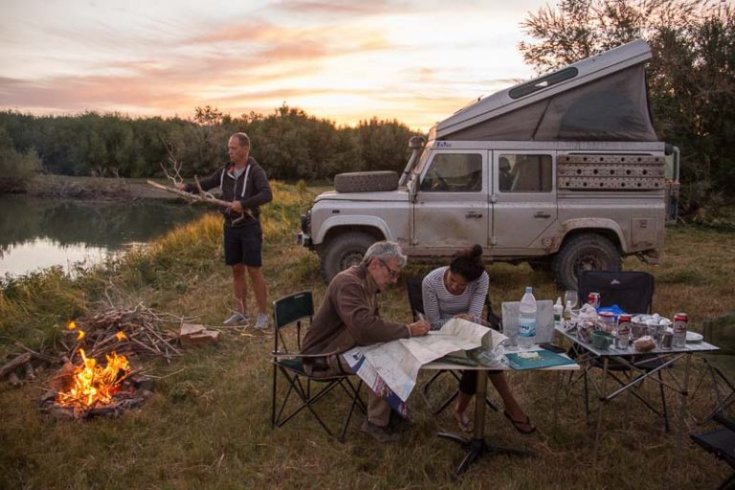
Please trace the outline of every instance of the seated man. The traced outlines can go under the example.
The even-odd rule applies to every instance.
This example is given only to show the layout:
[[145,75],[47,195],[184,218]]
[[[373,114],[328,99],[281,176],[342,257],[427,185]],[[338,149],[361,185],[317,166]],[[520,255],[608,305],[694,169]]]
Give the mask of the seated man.
[[[356,346],[366,345],[426,334],[431,327],[424,321],[407,324],[380,319],[376,295],[396,281],[407,259],[396,242],[377,242],[367,250],[361,264],[352,267],[336,275],[328,286],[325,296],[304,338],[301,353],[307,355],[324,354],[324,357],[305,358],[304,367],[308,374],[317,377],[327,377],[352,371],[340,354]],[[388,431],[387,427],[390,420],[390,405],[370,390],[368,398],[368,417],[362,426],[362,430],[381,442],[395,440],[396,436]]]

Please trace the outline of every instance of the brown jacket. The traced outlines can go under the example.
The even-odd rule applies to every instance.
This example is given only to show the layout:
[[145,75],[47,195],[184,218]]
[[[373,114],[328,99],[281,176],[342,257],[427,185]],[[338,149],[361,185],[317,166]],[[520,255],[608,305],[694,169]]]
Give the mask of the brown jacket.
[[379,309],[377,299],[378,288],[364,265],[358,265],[339,273],[328,286],[325,297],[314,317],[312,324],[303,339],[301,353],[311,355],[340,353],[359,345],[367,345],[410,337],[407,325],[383,320],[379,317]]

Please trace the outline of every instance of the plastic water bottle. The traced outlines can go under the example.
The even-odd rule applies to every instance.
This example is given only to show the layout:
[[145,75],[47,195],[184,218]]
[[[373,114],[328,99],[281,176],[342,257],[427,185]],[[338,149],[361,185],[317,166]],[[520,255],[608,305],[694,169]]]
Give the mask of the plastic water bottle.
[[518,344],[520,348],[529,348],[535,344],[536,334],[536,326],[537,304],[532,292],[532,287],[526,287],[525,292],[520,302],[519,315],[519,321]]
[[561,328],[563,324],[563,317],[562,319],[564,307],[561,301],[561,297],[558,297],[553,307],[553,311],[554,327],[557,328]]

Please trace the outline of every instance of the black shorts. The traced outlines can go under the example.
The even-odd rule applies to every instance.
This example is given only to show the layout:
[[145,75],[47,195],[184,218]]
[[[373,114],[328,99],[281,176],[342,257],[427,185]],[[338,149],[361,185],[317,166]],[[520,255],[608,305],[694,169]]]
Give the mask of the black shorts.
[[236,227],[224,226],[224,243],[225,261],[226,265],[231,266],[239,264],[244,264],[248,266],[258,267],[262,266],[261,248],[262,246],[262,232],[259,221],[252,224]]

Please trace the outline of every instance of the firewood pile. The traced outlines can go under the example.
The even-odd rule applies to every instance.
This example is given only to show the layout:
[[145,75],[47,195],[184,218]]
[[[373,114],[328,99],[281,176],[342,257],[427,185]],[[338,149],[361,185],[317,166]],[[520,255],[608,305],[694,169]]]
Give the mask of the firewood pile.
[[[172,357],[181,355],[181,351],[173,345],[178,337],[176,332],[161,328],[164,323],[163,316],[140,304],[133,309],[114,307],[103,312],[83,317],[76,321],[76,328],[67,328],[67,339],[58,339],[65,350],[66,356],[71,359],[79,348],[84,348],[88,357],[102,358],[107,354],[113,351],[126,354],[143,354],[163,357],[170,362]],[[178,317],[172,317],[179,321]]]
[[8,358],[0,367],[0,380],[7,379],[10,384],[17,387],[28,381],[35,379],[38,370],[65,364],[71,360],[76,363],[79,350],[83,348],[88,357],[103,359],[113,351],[127,356],[137,355],[163,357],[169,363],[175,357],[181,355],[182,351],[174,345],[177,341],[178,332],[162,328],[165,323],[180,322],[181,318],[171,315],[158,313],[140,304],[133,308],[112,307],[104,311],[88,315],[69,323],[62,335],[57,336],[53,344],[36,351],[16,341],[16,346],[24,352]]

